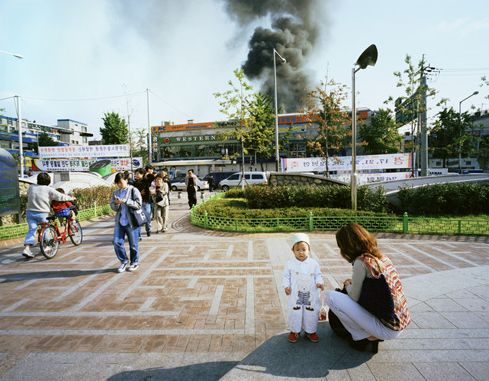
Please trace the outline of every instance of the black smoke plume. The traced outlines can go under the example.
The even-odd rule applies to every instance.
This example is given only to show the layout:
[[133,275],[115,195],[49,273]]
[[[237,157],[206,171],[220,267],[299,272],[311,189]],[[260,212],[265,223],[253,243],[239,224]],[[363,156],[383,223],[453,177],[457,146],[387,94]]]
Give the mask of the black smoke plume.
[[282,112],[293,112],[300,111],[305,103],[305,97],[311,86],[308,73],[305,64],[318,38],[319,32],[319,25],[316,20],[320,8],[317,0],[224,0],[227,12],[241,25],[246,25],[260,18],[269,17],[271,21],[271,28],[257,27],[249,41],[249,50],[247,59],[242,67],[248,79],[259,79],[262,83],[261,91],[274,100],[273,48],[288,61],[285,65],[280,59],[276,56],[278,101]]

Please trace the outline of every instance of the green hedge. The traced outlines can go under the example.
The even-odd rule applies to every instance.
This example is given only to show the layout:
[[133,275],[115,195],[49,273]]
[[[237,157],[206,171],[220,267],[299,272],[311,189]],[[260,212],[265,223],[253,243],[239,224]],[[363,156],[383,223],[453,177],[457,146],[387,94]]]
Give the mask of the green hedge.
[[[76,202],[80,210],[93,208],[95,204],[96,205],[105,205],[109,203],[111,198],[112,193],[115,189],[115,187],[103,186],[91,187],[93,188],[75,189],[72,194],[77,198]],[[25,214],[27,202],[27,194],[21,194],[20,199],[21,216],[21,220],[25,221]]]
[[[250,186],[245,188],[244,195],[251,209],[267,209],[297,207],[307,208],[311,207],[320,208],[336,208],[351,209],[351,198],[350,187],[340,186],[341,185],[319,186],[306,185],[308,186]],[[387,200],[382,188],[372,190],[364,186],[360,186],[357,192],[357,205],[359,210],[377,212],[385,212],[387,209]]]
[[401,189],[398,194],[400,204],[399,209],[407,212],[411,215],[470,215],[489,214],[489,184],[438,184],[425,187]]
[[328,231],[335,230],[347,223],[358,222],[363,224],[373,231],[402,231],[402,217],[367,211],[359,211],[355,213],[350,209],[320,208],[310,207],[306,208],[294,207],[270,209],[249,209],[249,202],[245,199],[234,199],[218,195],[192,209],[190,220],[195,225],[210,229],[230,231],[253,232],[297,231],[308,230]]
[[309,216],[310,212],[313,212],[315,216],[327,216],[331,217],[338,216],[358,215],[367,216],[386,216],[386,214],[369,211],[358,211],[355,213],[350,209],[327,208],[311,207],[292,207],[269,209],[251,208],[249,202],[245,199],[233,199],[225,197],[221,198],[217,197],[200,204],[195,208],[197,213],[202,214],[206,211],[210,216],[234,218],[278,218],[280,217],[289,218]]

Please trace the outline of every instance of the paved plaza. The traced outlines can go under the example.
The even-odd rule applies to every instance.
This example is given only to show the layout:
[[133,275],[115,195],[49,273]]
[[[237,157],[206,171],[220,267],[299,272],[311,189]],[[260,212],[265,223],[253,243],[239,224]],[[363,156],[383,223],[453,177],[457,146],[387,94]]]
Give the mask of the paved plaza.
[[[0,250],[0,380],[219,380],[317,379],[323,380],[489,380],[489,245],[484,239],[458,238],[379,236],[380,247],[395,263],[401,274],[413,317],[412,323],[399,339],[381,343],[376,355],[353,351],[330,331],[328,324],[320,324],[319,333],[321,340],[317,345],[301,339],[297,344],[288,344],[285,314],[286,299],[280,285],[283,266],[290,256],[290,234],[243,234],[206,231],[188,224],[188,207],[183,193],[180,200],[173,195],[171,210],[171,227],[167,233],[144,237],[140,243],[141,265],[137,272],[117,274],[118,263],[111,242],[113,227],[112,216],[84,224],[85,239],[80,247],[64,244],[54,259],[46,260],[41,255],[27,262],[21,255],[21,240]],[[333,234],[311,233],[313,255],[321,265],[327,288],[332,289],[351,274],[351,266],[340,258]]]

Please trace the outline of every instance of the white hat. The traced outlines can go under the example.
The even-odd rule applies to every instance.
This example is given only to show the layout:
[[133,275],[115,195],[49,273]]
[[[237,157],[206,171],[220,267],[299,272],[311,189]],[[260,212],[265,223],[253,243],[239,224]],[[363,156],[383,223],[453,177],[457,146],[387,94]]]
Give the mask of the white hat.
[[308,244],[309,248],[310,246],[310,242],[309,237],[307,234],[303,233],[296,233],[298,234],[294,234],[292,242],[292,249],[297,243],[302,242],[304,242]]

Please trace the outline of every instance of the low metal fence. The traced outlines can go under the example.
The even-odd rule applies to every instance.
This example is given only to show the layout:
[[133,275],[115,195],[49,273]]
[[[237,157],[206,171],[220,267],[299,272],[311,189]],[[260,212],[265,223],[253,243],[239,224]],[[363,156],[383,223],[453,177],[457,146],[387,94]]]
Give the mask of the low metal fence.
[[316,216],[311,212],[308,216],[298,217],[252,218],[243,217],[239,218],[234,218],[208,215],[207,211],[200,211],[194,208],[190,215],[190,221],[194,225],[213,230],[244,232],[279,232],[302,231],[336,231],[342,226],[349,223],[359,223],[372,232],[387,232],[403,234],[428,234],[451,235],[474,235],[485,236],[489,235],[489,220],[473,219],[411,217],[406,213],[402,216],[381,216],[359,215],[337,216]]

